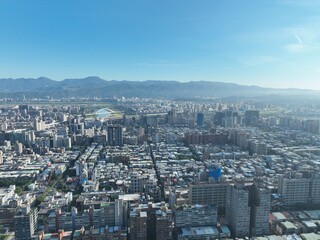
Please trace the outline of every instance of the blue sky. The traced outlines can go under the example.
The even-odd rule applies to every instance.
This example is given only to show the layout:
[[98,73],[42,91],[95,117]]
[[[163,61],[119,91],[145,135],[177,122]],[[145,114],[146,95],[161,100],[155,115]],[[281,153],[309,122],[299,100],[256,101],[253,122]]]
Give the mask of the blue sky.
[[320,89],[320,1],[315,0],[163,0],[15,0],[0,0],[0,78],[35,77],[45,76],[57,80],[90,76],[99,76],[107,80],[144,80],[153,79],[187,81],[201,80],[231,82],[242,84],[272,87],[290,87]]

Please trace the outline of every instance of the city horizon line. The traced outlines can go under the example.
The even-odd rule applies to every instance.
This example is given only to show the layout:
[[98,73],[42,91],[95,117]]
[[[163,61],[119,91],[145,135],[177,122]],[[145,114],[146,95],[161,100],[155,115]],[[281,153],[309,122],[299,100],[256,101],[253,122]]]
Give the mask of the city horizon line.
[[68,77],[61,79],[57,79],[49,77],[44,76],[34,77],[0,77],[0,81],[5,80],[12,80],[29,79],[33,80],[42,79],[46,79],[57,82],[61,82],[67,80],[81,80],[90,78],[94,78],[99,79],[106,82],[110,81],[123,82],[145,82],[150,81],[167,82],[188,83],[200,82],[211,83],[218,83],[234,85],[240,86],[253,87],[266,89],[283,90],[295,90],[316,91],[320,91],[320,89],[313,88],[309,88],[291,87],[290,86],[286,87],[265,86],[257,84],[241,83],[234,82],[228,81],[206,80],[202,79],[198,80],[189,80],[183,81],[185,80],[165,79],[147,79],[141,80],[119,79],[106,79],[102,77],[95,75],[89,75],[85,77]]

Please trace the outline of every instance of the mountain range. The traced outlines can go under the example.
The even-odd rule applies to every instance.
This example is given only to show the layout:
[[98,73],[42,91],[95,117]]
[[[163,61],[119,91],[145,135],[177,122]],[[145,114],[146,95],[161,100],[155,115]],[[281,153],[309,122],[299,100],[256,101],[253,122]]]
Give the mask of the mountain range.
[[273,95],[286,96],[311,96],[320,97],[320,91],[313,90],[293,89],[280,89],[266,88],[255,86],[251,86],[229,83],[205,81],[199,81],[183,82],[158,80],[136,81],[121,81],[111,80],[107,81],[97,77],[88,77],[81,79],[66,79],[62,81],[57,81],[43,77],[34,79],[30,78],[22,78],[16,79],[6,78],[0,79],[0,97],[15,97],[24,95],[27,97],[51,97],[55,98],[68,97],[110,97],[134,97],[157,98],[175,98],[220,97],[253,97]]

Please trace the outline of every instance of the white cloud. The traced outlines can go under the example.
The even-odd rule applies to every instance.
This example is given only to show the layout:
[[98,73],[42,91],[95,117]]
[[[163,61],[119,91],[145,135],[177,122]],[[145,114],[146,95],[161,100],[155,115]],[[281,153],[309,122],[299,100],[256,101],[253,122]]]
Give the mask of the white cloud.
[[300,39],[300,35],[299,37],[296,33],[294,36],[298,42],[300,44],[298,45],[303,45],[302,42],[301,37]]
[[320,34],[319,29],[320,27],[319,18],[312,18],[309,22],[304,24],[298,25],[294,27],[287,28],[283,30],[284,34],[291,37],[292,41],[286,44],[284,47],[288,52],[293,53],[310,52],[314,51],[318,51],[320,48]]
[[320,17],[310,17],[303,23],[286,27],[271,28],[249,33],[245,33],[236,36],[236,40],[240,41],[242,43],[258,44],[267,46],[268,48],[273,46],[275,51],[279,45],[286,51],[290,53],[314,52],[320,50]]
[[304,44],[303,43],[300,36],[296,34],[294,36],[295,40],[296,38],[296,43],[287,44],[285,47],[285,49],[289,52],[293,53],[297,53],[301,52],[306,51],[308,50],[308,46]]
[[295,53],[299,53],[305,51],[306,51],[307,47],[306,49],[306,46],[299,44],[289,44],[285,46],[285,48],[288,52]]

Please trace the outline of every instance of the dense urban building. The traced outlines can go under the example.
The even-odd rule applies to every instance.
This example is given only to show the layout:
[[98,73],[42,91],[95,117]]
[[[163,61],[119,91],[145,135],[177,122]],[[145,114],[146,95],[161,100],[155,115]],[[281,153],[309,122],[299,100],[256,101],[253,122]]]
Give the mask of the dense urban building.
[[[17,107],[2,107],[0,114],[0,214],[1,229],[17,239],[46,239],[54,238],[67,239],[157,239],[161,240],[188,239],[227,239],[232,237],[257,239],[262,236],[286,235],[290,237],[294,234],[300,237],[319,231],[320,181],[319,175],[320,139],[317,133],[317,122],[307,120],[307,111],[301,119],[294,109],[288,117],[284,113],[260,114],[260,110],[266,111],[271,106],[247,103],[212,103],[210,99],[203,102],[143,99],[119,99],[117,105],[125,114],[115,117],[106,109],[96,109],[93,104],[86,107],[68,103],[60,106],[49,105],[45,107],[23,104]],[[97,115],[90,115],[93,110]]]
[[271,190],[260,184],[259,182],[255,182],[249,185],[244,182],[237,182],[228,189],[227,196],[227,200],[226,215],[230,228],[231,232],[234,237],[259,236],[269,234],[269,216],[271,205]]
[[38,225],[37,221],[38,215],[38,210],[36,209],[29,209],[29,207],[25,207],[27,208],[21,209],[14,218],[15,234],[15,239],[19,240],[30,239],[35,233]]
[[120,126],[108,126],[108,144],[111,146],[122,146],[123,144],[122,127]]
[[227,183],[198,183],[200,184],[191,185],[189,191],[189,200],[191,204],[202,204],[206,205],[213,204],[224,210],[225,210],[226,204],[226,199],[227,191],[229,184]]
[[284,200],[284,203],[287,208],[292,208],[296,207],[300,204],[301,205],[320,205],[320,176],[318,173],[310,172],[290,172],[283,176],[279,176],[279,187],[278,185],[279,192],[282,196]]

